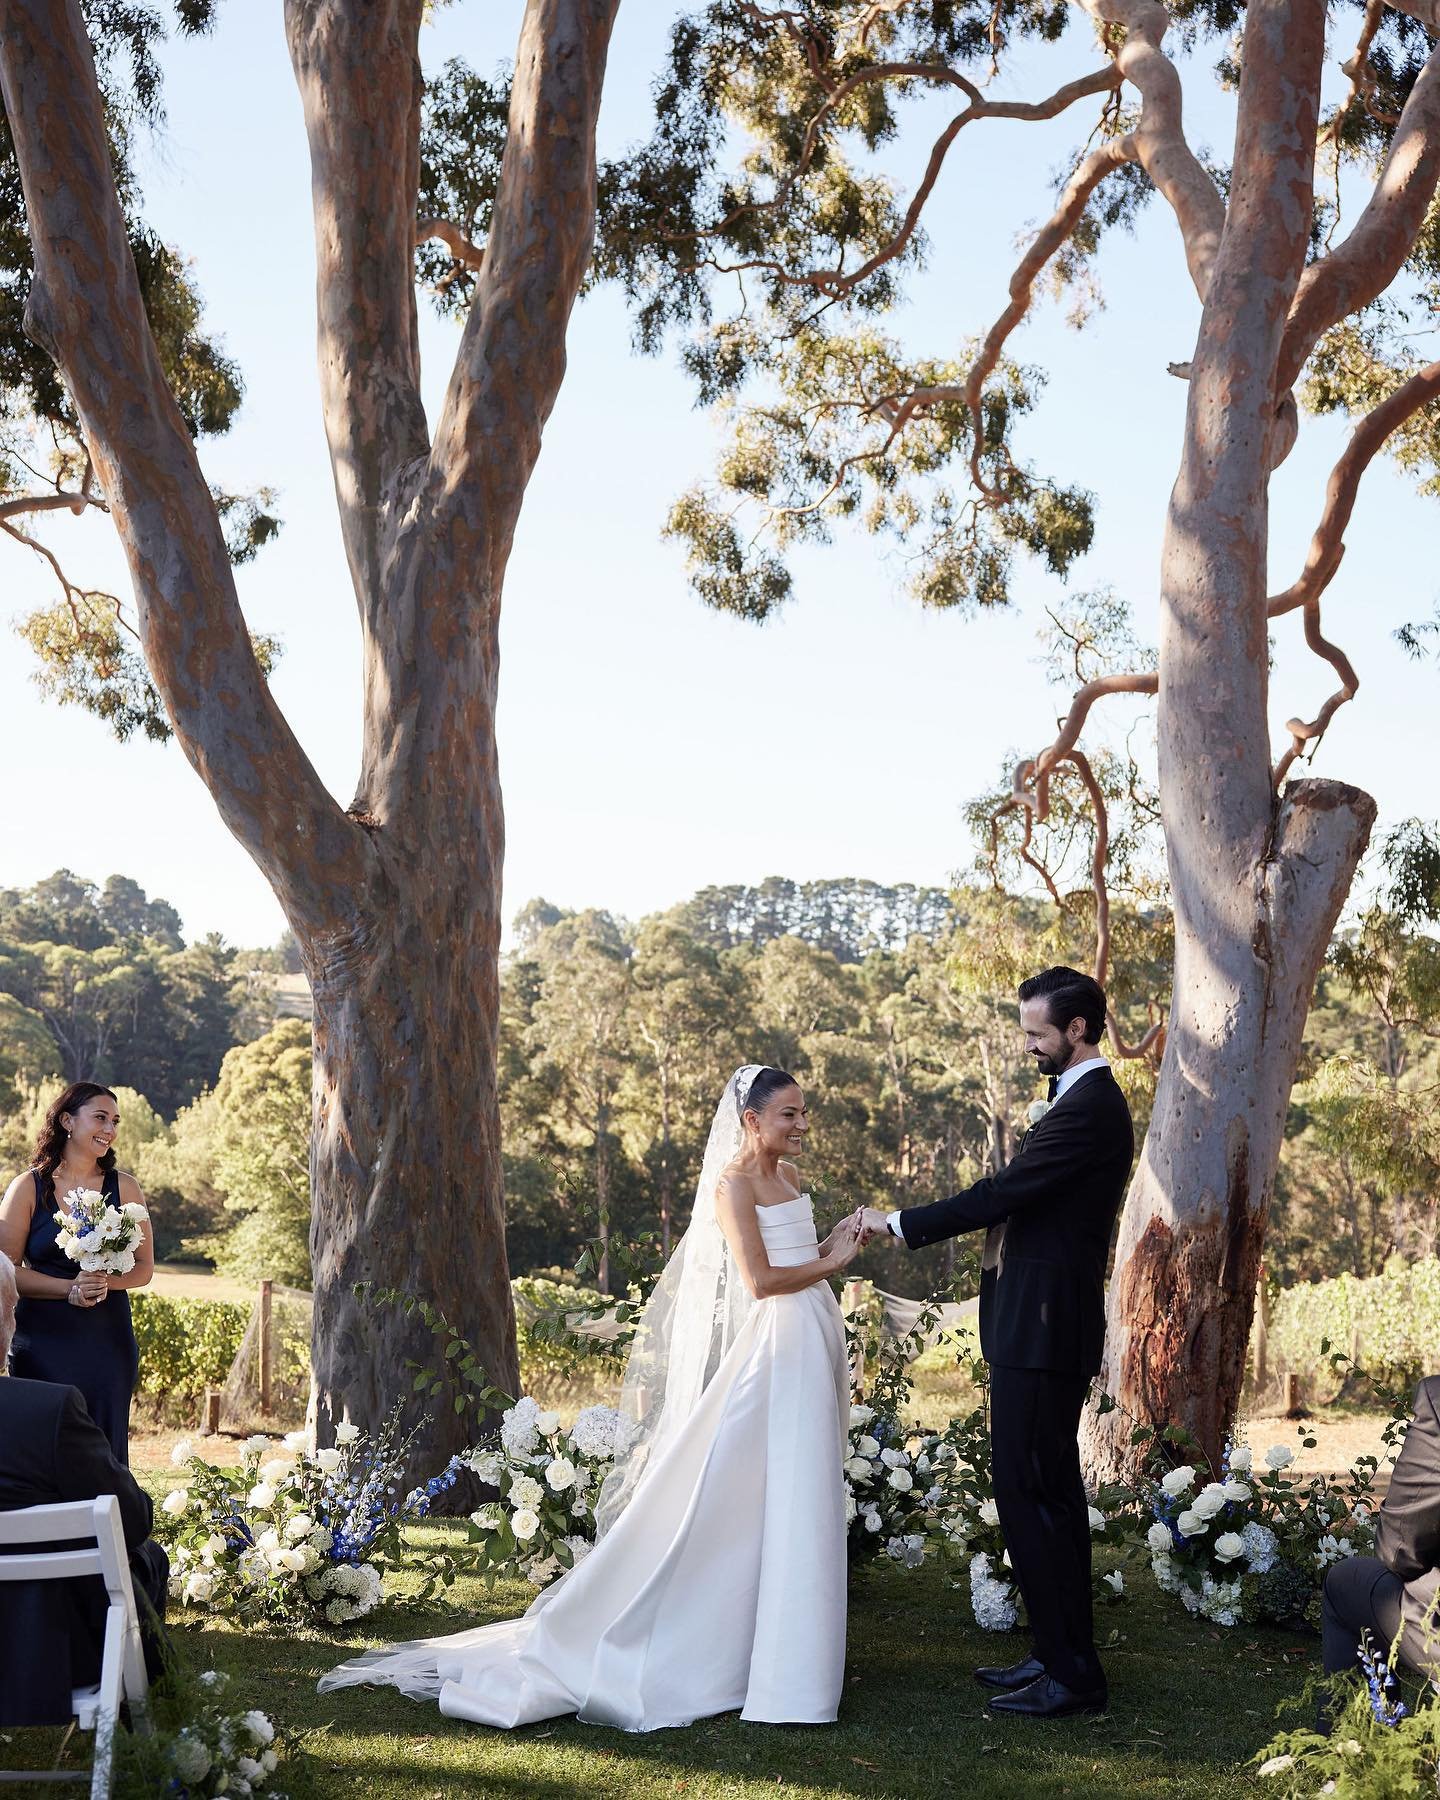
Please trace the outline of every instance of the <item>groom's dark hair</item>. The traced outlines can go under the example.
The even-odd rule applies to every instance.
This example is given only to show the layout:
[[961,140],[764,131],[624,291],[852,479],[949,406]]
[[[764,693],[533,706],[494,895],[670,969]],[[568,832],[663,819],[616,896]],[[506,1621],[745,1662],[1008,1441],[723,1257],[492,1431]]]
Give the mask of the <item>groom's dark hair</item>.
[[1023,1002],[1038,999],[1045,999],[1050,1023],[1063,1031],[1073,1018],[1080,1017],[1085,1021],[1084,1042],[1093,1045],[1099,1042],[1104,1029],[1107,1007],[1105,992],[1092,977],[1066,966],[1053,966],[1023,981],[1018,988],[1018,997]]

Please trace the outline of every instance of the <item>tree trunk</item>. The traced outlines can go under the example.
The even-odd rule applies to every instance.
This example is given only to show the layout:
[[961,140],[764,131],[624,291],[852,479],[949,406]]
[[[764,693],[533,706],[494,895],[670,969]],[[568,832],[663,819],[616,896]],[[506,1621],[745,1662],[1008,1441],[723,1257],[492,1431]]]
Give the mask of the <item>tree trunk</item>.
[[325,788],[271,694],[253,653],[215,505],[162,369],[142,302],[110,162],[93,56],[78,0],[9,0],[0,13],[0,82],[21,174],[36,269],[25,323],[62,369],[132,574],[143,652],[180,746],[283,905],[315,990],[314,1335],[322,1437],[342,1412],[368,1426],[395,1400],[424,1437],[414,1473],[459,1445],[472,1427],[414,1395],[403,1359],[434,1360],[428,1333],[357,1307],[351,1284],[368,1278],[432,1302],[477,1346],[499,1386],[515,1386],[513,1322],[505,1264],[495,1069],[502,813],[495,750],[499,604],[515,527],[564,370],[567,320],[589,265],[595,218],[595,127],[616,0],[525,0],[504,151],[484,260],[431,442],[421,399],[413,262],[418,187],[422,0],[286,0],[286,29],[311,151],[321,392],[339,515],[364,652],[363,749],[356,799],[344,809]]
[[1258,1268],[1286,1113],[1314,981],[1375,817],[1373,800],[1337,782],[1305,780],[1275,796],[1266,711],[1268,478],[1283,445],[1275,374],[1287,315],[1303,265],[1310,219],[1324,11],[1318,0],[1255,0],[1247,15],[1231,204],[1206,296],[1190,379],[1184,451],[1168,517],[1162,572],[1159,707],[1160,792],[1172,885],[1176,944],[1172,1014],[1148,1138],[1130,1191],[1117,1246],[1102,1380],[1119,1410],[1087,1419],[1084,1448],[1092,1478],[1121,1479],[1136,1471],[1132,1422],[1184,1424],[1216,1465],[1241,1394]]
[[356,1299],[355,1284],[367,1282],[431,1300],[468,1337],[495,1386],[519,1394],[512,1300],[505,1252],[500,1125],[495,1070],[497,876],[489,895],[444,893],[422,860],[377,884],[348,930],[346,953],[314,968],[315,1126],[310,1173],[317,1202],[310,1232],[314,1288],[313,1358],[321,1420],[345,1417],[372,1428],[399,1397],[405,1425],[420,1427],[418,1466],[432,1472],[475,1431],[473,1418],[457,1418],[449,1404],[414,1395],[408,1361],[436,1368],[442,1349],[417,1316]]

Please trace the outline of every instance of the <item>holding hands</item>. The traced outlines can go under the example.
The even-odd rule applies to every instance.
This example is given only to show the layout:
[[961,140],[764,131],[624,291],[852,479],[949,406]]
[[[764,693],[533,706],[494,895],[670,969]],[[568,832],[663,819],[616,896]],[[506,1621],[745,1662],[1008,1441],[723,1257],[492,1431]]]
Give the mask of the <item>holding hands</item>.
[[73,1281],[66,1297],[70,1304],[88,1308],[100,1303],[107,1297],[109,1289],[109,1276],[102,1271],[84,1271]]
[[820,1255],[831,1262],[835,1269],[846,1267],[875,1236],[887,1233],[890,1214],[880,1209],[862,1206],[838,1222],[820,1246]]

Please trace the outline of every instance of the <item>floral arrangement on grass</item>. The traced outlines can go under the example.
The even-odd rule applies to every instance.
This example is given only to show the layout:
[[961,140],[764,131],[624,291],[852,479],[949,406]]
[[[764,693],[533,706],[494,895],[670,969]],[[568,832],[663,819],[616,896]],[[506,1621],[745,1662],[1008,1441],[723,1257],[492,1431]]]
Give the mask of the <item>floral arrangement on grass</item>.
[[318,1449],[308,1431],[294,1431],[278,1442],[260,1434],[244,1442],[240,1469],[221,1469],[201,1459],[188,1439],[176,1444],[171,1460],[186,1471],[187,1483],[165,1495],[156,1526],[171,1555],[171,1589],[183,1603],[241,1617],[289,1622],[309,1616],[340,1626],[367,1616],[380,1602],[385,1571],[409,1561],[402,1537],[403,1528],[426,1518],[437,1495],[455,1484],[462,1465],[458,1456],[424,1487],[399,1495],[401,1476],[415,1434],[399,1435],[396,1410],[372,1437],[348,1422],[336,1427],[336,1446]]
[[148,1213],[144,1206],[130,1201],[117,1208],[109,1204],[100,1191],[82,1188],[71,1190],[58,1214],[57,1248],[84,1272],[127,1273],[135,1267],[135,1247],[141,1242]]
[[928,1551],[945,1542],[948,1521],[959,1503],[953,1483],[960,1463],[957,1448],[938,1433],[908,1433],[897,1418],[859,1401],[851,1406],[846,1463],[848,1540],[852,1555],[883,1554],[907,1568],[920,1567]]
[[209,1800],[212,1795],[238,1800],[299,1800],[313,1790],[307,1760],[294,1742],[287,1743],[264,1711],[238,1709],[226,1699],[231,1677],[214,1669],[195,1676],[173,1664],[165,1687],[154,1692],[151,1709],[152,1733],[119,1733],[115,1791],[118,1800],[161,1794],[169,1800]]
[[1405,1704],[1395,1673],[1393,1655],[1389,1661],[1366,1643],[1361,1645],[1357,1672],[1329,1678],[1328,1734],[1310,1728],[1277,1733],[1253,1758],[1268,1793],[1280,1800],[1301,1800],[1301,1796],[1334,1795],[1339,1800],[1375,1800],[1376,1796],[1432,1794],[1440,1790],[1440,1689],[1425,1683],[1413,1706]]
[[[1153,1576],[1163,1592],[1177,1595],[1186,1609],[1224,1627],[1259,1621],[1316,1624],[1324,1571],[1334,1562],[1371,1549],[1373,1538],[1366,1477],[1355,1475],[1347,1486],[1338,1486],[1318,1475],[1299,1482],[1289,1474],[1296,1453],[1283,1443],[1267,1447],[1258,1465],[1249,1446],[1226,1446],[1218,1479],[1207,1481],[1193,1462],[1156,1470],[1143,1497],[1151,1522],[1145,1536]],[[1156,1445],[1179,1438],[1173,1431],[1156,1437]]]
[[600,1404],[583,1409],[566,1432],[557,1412],[543,1410],[535,1399],[526,1395],[503,1413],[498,1444],[479,1447],[461,1460],[483,1483],[498,1490],[498,1499],[481,1506],[469,1519],[469,1536],[475,1568],[489,1579],[517,1573],[541,1589],[588,1554],[596,1535],[594,1505],[600,1487],[627,1435],[627,1422],[617,1410]]

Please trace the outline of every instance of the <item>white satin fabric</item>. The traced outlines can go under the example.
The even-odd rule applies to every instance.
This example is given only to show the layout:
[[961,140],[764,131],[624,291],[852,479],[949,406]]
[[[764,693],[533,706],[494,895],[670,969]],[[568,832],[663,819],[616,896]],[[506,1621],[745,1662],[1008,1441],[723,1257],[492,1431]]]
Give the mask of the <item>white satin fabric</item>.
[[[647,1470],[626,1509],[588,1557],[540,1595],[521,1618],[364,1655],[324,1675],[320,1691],[363,1682],[388,1683],[415,1697],[437,1698],[444,1714],[506,1729],[562,1714],[641,1733],[737,1709],[751,1722],[834,1722],[843,1685],[847,1572],[843,1458],[848,1426],[849,1388],[842,1315],[827,1280],[756,1304],[686,1423]],[[771,1266],[794,1266],[815,1259],[818,1248],[811,1201],[803,1196],[756,1211]]]

